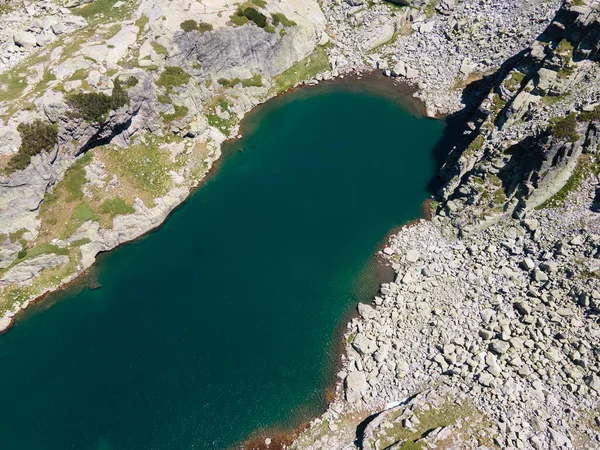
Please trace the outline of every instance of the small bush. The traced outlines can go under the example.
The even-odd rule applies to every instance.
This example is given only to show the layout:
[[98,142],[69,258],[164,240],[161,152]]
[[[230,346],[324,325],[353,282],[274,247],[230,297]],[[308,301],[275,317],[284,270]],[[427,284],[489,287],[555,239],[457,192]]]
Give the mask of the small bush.
[[113,91],[111,96],[101,93],[80,93],[72,94],[67,97],[67,102],[71,108],[75,109],[74,117],[81,118],[91,123],[102,123],[105,119],[107,114],[111,111],[119,108],[129,103],[129,97],[117,78],[114,82]]
[[562,118],[558,118],[552,119],[552,123],[551,132],[554,137],[568,141],[573,143],[579,140],[579,135],[576,130],[577,124],[577,115],[573,112]]
[[261,87],[263,86],[262,82],[262,78],[260,74],[256,74],[251,78],[242,80],[242,86],[245,87]]
[[184,85],[188,83],[190,78],[189,74],[179,67],[175,66],[168,66],[161,74],[158,80],[157,85],[170,89]]
[[276,26],[280,24],[284,26],[285,27],[292,27],[298,25],[293,21],[289,19],[282,13],[273,13],[272,16],[272,21],[274,26]]
[[198,25],[196,21],[192,19],[190,19],[183,21],[180,25],[181,29],[185,32],[190,32],[198,29]]
[[238,78],[235,78],[230,80],[223,78],[221,78],[216,81],[222,86],[227,87],[233,87],[241,82],[242,81]]
[[200,23],[198,26],[197,30],[201,33],[202,33],[214,30],[213,29],[213,25],[212,24],[204,23]]
[[265,0],[252,0],[252,4],[253,3],[256,5],[261,8],[265,8],[267,4]]
[[185,32],[197,31],[201,33],[207,32],[213,30],[213,26],[210,24],[201,22],[199,25],[194,19],[188,19],[180,24],[181,29]]
[[131,214],[135,212],[135,209],[121,198],[117,197],[112,199],[108,199],[103,202],[100,207],[100,212],[103,214],[108,214],[112,217],[119,215]]
[[58,129],[56,125],[49,124],[38,119],[33,122],[28,124],[22,123],[18,125],[17,129],[21,136],[21,145],[18,152],[9,161],[7,169],[11,172],[24,169],[31,163],[31,157],[45,151],[49,151],[53,149],[57,142],[58,133]]
[[126,80],[125,85],[127,87],[133,87],[137,85],[139,81],[138,80],[135,76],[131,76]]
[[249,20],[253,22],[261,28],[265,28],[267,24],[267,20],[266,16],[254,8],[250,7],[244,9],[244,16]]
[[165,104],[172,104],[172,100],[171,99],[168,95],[162,94],[161,94],[157,96],[157,99],[160,103]]
[[238,9],[236,13],[231,16],[230,17],[231,22],[235,25],[240,26],[244,25],[249,22],[248,18],[244,15],[244,13],[242,9],[238,7]]

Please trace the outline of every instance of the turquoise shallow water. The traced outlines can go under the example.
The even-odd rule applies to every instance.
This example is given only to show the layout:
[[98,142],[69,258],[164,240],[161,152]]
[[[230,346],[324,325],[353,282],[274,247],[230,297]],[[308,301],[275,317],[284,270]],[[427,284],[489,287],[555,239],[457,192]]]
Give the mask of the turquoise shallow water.
[[324,390],[332,383],[338,348],[332,343],[343,316],[360,300],[367,300],[376,292],[378,283],[372,255],[391,228],[418,216],[435,168],[432,149],[444,130],[441,122],[412,117],[398,104],[373,93],[332,86],[299,91],[267,103],[249,118],[246,137],[230,146],[221,163],[204,185],[158,230],[140,240],[101,257],[95,272],[101,289],[72,289],[54,296],[31,309],[12,331],[0,338],[0,384],[2,391],[0,430],[3,450],[224,449],[247,437],[255,429],[276,424],[294,425],[303,417],[319,414],[325,406]]

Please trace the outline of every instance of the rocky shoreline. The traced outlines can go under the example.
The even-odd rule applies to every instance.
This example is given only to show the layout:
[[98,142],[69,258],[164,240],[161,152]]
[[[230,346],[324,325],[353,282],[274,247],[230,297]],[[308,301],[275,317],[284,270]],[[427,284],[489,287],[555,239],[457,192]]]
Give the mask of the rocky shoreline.
[[[600,222],[596,212],[599,161],[596,136],[597,66],[597,5],[573,5],[566,2],[538,40],[496,76],[482,102],[466,114],[464,138],[458,139],[441,175],[445,184],[438,194],[433,220],[399,231],[382,252],[398,273],[395,282],[384,284],[371,305],[358,304],[360,318],[349,323],[343,369],[338,375],[338,394],[328,411],[295,440],[290,449],[516,448],[549,449],[568,448],[597,448],[600,444],[598,339],[598,256]],[[568,137],[558,132],[564,114],[579,114]],[[596,82],[578,84],[577,79],[583,72]],[[543,140],[543,148],[536,152],[536,140]],[[507,141],[510,152],[497,148]],[[572,56],[561,54],[564,47]]]

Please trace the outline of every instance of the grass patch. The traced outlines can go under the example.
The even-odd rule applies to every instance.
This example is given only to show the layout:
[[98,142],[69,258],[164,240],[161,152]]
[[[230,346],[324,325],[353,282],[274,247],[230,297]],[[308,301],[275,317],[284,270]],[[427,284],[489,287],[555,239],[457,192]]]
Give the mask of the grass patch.
[[134,214],[135,210],[132,205],[128,204],[120,197],[105,200],[101,205],[99,209],[101,214],[108,214],[112,219],[118,215]]
[[564,140],[573,143],[579,140],[580,136],[577,132],[577,113],[572,112],[565,117],[559,118],[555,118],[551,119],[551,134],[556,138]]
[[274,13],[270,16],[272,16],[272,22],[274,26],[276,26],[280,24],[285,27],[292,27],[298,25],[293,21],[289,19],[282,13]]
[[187,84],[189,81],[191,76],[181,68],[176,66],[168,66],[161,74],[157,82],[157,86],[165,87],[167,90]]
[[562,206],[569,194],[579,189],[585,179],[592,173],[597,176],[600,172],[600,164],[590,155],[581,155],[571,176],[563,187],[553,196],[535,208],[536,210],[540,210],[548,208],[556,208]]
[[130,181],[135,187],[149,193],[155,198],[163,195],[167,192],[171,185],[172,179],[168,173],[171,167],[169,157],[166,153],[161,151],[156,143],[148,143],[150,144],[138,143],[126,149],[113,150],[106,153],[110,156],[111,162],[116,172]]
[[227,79],[223,78],[219,78],[217,81],[221,86],[226,87],[233,87],[241,82],[241,78]]
[[89,220],[94,221],[99,220],[99,215],[93,211],[91,207],[87,203],[83,203],[78,205],[73,212],[72,217],[73,220],[81,224]]
[[451,426],[459,422],[463,423],[462,431],[455,431],[447,438],[436,443],[440,449],[445,448],[447,444],[452,444],[456,439],[456,433],[464,433],[470,437],[477,437],[481,444],[490,443],[490,448],[494,447],[485,429],[489,426],[489,420],[478,411],[475,406],[470,403],[465,402],[460,406],[448,400],[443,404],[434,408],[430,406],[423,409],[415,409],[414,414],[418,419],[413,431],[403,427],[401,417],[403,410],[395,411],[386,418],[386,422],[392,426],[383,428],[373,436],[372,444],[377,440],[380,444],[379,448],[390,448],[397,442],[402,442],[398,448],[404,450],[410,450],[423,449],[422,443],[418,441],[424,438],[429,431],[437,428]]
[[154,40],[151,44],[152,47],[155,52],[155,53],[159,54],[168,55],[168,52],[166,48],[157,42],[155,41]]
[[185,106],[181,105],[173,105],[174,111],[174,112],[169,114],[165,113],[160,113],[161,117],[167,122],[170,122],[185,117],[188,113],[188,108]]
[[517,71],[513,71],[510,79],[506,81],[505,85],[509,90],[514,91],[518,89],[522,84],[525,78],[525,76],[521,73]]
[[260,74],[256,74],[251,78],[242,80],[242,86],[245,87],[262,87],[263,85],[262,81],[262,77]]
[[325,47],[319,46],[313,53],[306,58],[298,62],[280,74],[274,77],[274,88],[277,93],[283,92],[293,87],[299,83],[310,79],[320,73],[330,69],[328,56]]
[[478,135],[469,145],[465,150],[464,153],[465,156],[470,156],[474,155],[476,151],[480,150],[483,147],[485,140],[484,136],[480,135]]
[[157,96],[157,99],[160,103],[165,104],[172,104],[172,100],[168,95],[164,94],[161,94]]

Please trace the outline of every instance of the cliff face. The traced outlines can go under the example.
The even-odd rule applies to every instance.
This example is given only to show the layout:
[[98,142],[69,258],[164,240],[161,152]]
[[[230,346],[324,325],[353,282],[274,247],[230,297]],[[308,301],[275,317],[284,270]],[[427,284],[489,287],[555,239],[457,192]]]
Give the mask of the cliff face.
[[503,217],[514,215],[519,218],[526,210],[538,207],[558,193],[566,184],[585,154],[596,154],[598,150],[598,103],[600,99],[598,60],[598,37],[600,22],[598,9],[592,6],[570,6],[565,4],[551,24],[530,48],[514,59],[498,76],[488,95],[471,116],[465,129],[465,138],[456,146],[442,170],[445,185],[440,192],[443,213],[452,218],[456,225],[465,231],[479,229]]

